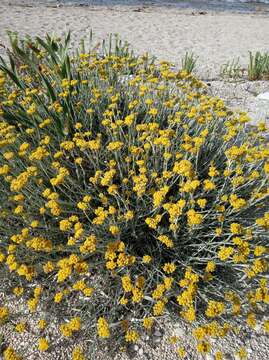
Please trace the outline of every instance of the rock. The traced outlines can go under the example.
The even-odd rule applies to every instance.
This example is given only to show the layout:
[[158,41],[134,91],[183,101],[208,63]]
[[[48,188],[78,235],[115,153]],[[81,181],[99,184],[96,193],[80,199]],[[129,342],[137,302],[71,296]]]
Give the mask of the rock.
[[256,338],[257,334],[258,333],[262,333],[263,331],[263,324],[262,323],[258,323],[255,328],[256,332],[254,335]]
[[174,335],[178,336],[178,337],[182,338],[186,336],[186,334],[183,328],[178,326],[179,327],[175,327],[174,331]]
[[161,338],[159,337],[155,337],[153,340],[154,344],[155,342],[156,344],[161,342]]
[[234,359],[233,355],[229,353],[225,353],[223,356],[223,360],[234,360]]
[[136,358],[138,351],[139,348],[138,345],[134,344],[129,344],[131,345],[128,345],[127,349],[127,353],[128,355],[131,359]]
[[267,121],[268,124],[269,112],[269,98],[268,100],[262,99],[257,97],[253,104],[255,107],[255,111],[252,113],[251,114],[252,119],[253,119],[255,124],[259,123],[261,121]]
[[213,360],[216,358],[211,354],[207,354],[205,358],[207,360]]
[[142,341],[147,342],[150,338],[151,337],[147,334],[142,334],[141,336],[141,340],[144,340]]
[[217,338],[212,337],[211,339],[210,337],[210,341],[213,345],[214,344],[218,341]]
[[257,99],[261,100],[265,100],[269,101],[269,92],[263,92],[265,93],[260,93],[257,97]]
[[141,357],[143,354],[143,348],[141,348],[138,350],[138,353]]
[[154,332],[154,336],[157,337],[161,337],[162,335],[161,331],[157,330]]

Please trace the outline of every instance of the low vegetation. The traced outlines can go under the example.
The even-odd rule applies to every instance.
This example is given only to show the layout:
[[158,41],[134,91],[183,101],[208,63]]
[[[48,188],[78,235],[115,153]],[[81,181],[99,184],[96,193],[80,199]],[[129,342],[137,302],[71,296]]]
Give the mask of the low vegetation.
[[269,56],[268,52],[262,53],[258,51],[254,53],[250,51],[249,54],[249,62],[246,70],[240,63],[240,59],[238,58],[224,64],[221,68],[220,72],[220,76],[225,79],[239,80],[245,78],[251,81],[260,80],[269,80]]
[[[247,114],[231,112],[220,99],[208,96],[203,83],[191,75],[195,63],[193,56],[185,58],[182,71],[171,70],[169,62],[156,63],[146,55],[136,56],[129,50],[128,45],[112,38],[100,48],[81,49],[73,55],[69,49],[70,34],[63,40],[50,37],[20,40],[11,33],[11,46],[8,51],[9,61],[2,59],[0,78],[0,264],[1,278],[0,289],[7,299],[0,308],[1,326],[11,326],[15,333],[29,332],[29,322],[34,313],[41,317],[35,327],[40,337],[36,346],[14,349],[7,338],[3,350],[3,359],[26,359],[30,352],[51,352],[59,338],[79,344],[80,337],[86,337],[90,348],[96,342],[99,347],[115,338],[123,345],[137,342],[143,332],[150,333],[162,318],[175,314],[193,325],[193,332],[198,352],[204,354],[212,352],[217,360],[222,358],[221,351],[216,353],[210,339],[223,337],[245,324],[254,329],[259,323],[265,332],[269,332],[268,308],[269,300],[268,286],[269,172],[269,147],[264,125],[250,126]],[[11,301],[19,298],[27,304],[29,321],[10,310]],[[91,349],[74,346],[73,359],[87,359]],[[179,357],[185,358],[187,351],[174,336]],[[57,327],[52,338],[48,329],[56,320]],[[240,348],[240,357],[245,357],[245,350]]]

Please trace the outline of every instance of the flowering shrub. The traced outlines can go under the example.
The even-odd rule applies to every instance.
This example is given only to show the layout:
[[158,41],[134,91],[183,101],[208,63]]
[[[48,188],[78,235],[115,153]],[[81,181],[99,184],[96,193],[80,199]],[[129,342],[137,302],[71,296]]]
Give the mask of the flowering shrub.
[[[81,333],[96,334],[103,341],[115,335],[128,343],[137,342],[143,330],[149,332],[162,317],[174,313],[194,325],[193,335],[197,341],[197,351],[204,353],[211,351],[210,338],[224,336],[233,330],[237,318],[253,328],[261,321],[265,331],[269,332],[269,321],[264,317],[269,302],[268,283],[268,237],[269,221],[268,200],[269,148],[263,123],[252,127],[246,113],[232,113],[220,99],[207,96],[204,83],[183,71],[173,71],[169,62],[153,63],[146,54],[136,58],[125,46],[117,44],[114,51],[86,51],[70,56],[67,50],[69,35],[64,42],[52,38],[21,41],[13,37],[9,65],[2,60],[0,79],[0,177],[0,251],[1,272],[5,281],[1,281],[2,292],[12,290],[13,295],[27,300],[30,315],[47,306],[46,320],[41,317],[38,325],[41,332],[37,351],[49,351],[52,344],[46,333],[46,325],[55,316],[59,317],[58,336],[69,338]],[[7,307],[0,307],[0,322],[15,321]],[[4,359],[15,359],[15,350],[9,347],[4,352]],[[72,354],[74,359],[85,358],[77,346]],[[17,331],[26,331],[25,324],[15,324]],[[179,348],[178,354],[184,358],[185,349]]]

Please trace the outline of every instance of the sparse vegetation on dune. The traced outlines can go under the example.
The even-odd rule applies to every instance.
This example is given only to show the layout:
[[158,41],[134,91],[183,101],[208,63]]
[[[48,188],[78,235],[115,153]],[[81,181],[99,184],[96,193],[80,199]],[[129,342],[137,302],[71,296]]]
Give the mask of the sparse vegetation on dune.
[[269,80],[269,54],[266,52],[263,53],[259,51],[253,52],[249,51],[249,60],[246,70],[242,65],[239,58],[233,60],[228,62],[221,67],[220,72],[220,76],[225,79],[230,79],[234,80],[247,79],[251,81],[260,80]]

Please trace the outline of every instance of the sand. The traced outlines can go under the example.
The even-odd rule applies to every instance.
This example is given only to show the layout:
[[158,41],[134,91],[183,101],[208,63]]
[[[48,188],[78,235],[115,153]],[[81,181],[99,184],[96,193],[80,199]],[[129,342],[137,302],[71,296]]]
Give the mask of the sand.
[[[124,7],[120,6],[112,7],[48,7],[36,5],[38,1],[0,0],[0,43],[7,44],[8,40],[6,30],[18,31],[22,35],[43,35],[47,32],[62,35],[70,29],[72,30],[74,44],[82,37],[88,37],[92,28],[97,42],[111,33],[119,33],[122,39],[127,40],[138,53],[148,52],[155,55],[160,59],[170,60],[178,65],[183,54],[187,51],[192,51],[199,56],[198,67],[198,74],[204,78],[216,78],[219,74],[220,66],[231,59],[240,57],[243,65],[247,63],[249,50],[269,50],[268,38],[269,28],[269,16],[265,14],[244,14],[224,12],[215,13],[210,12],[200,16],[199,11],[185,10],[179,10],[172,8],[144,7]],[[0,54],[4,51],[2,47]]]

